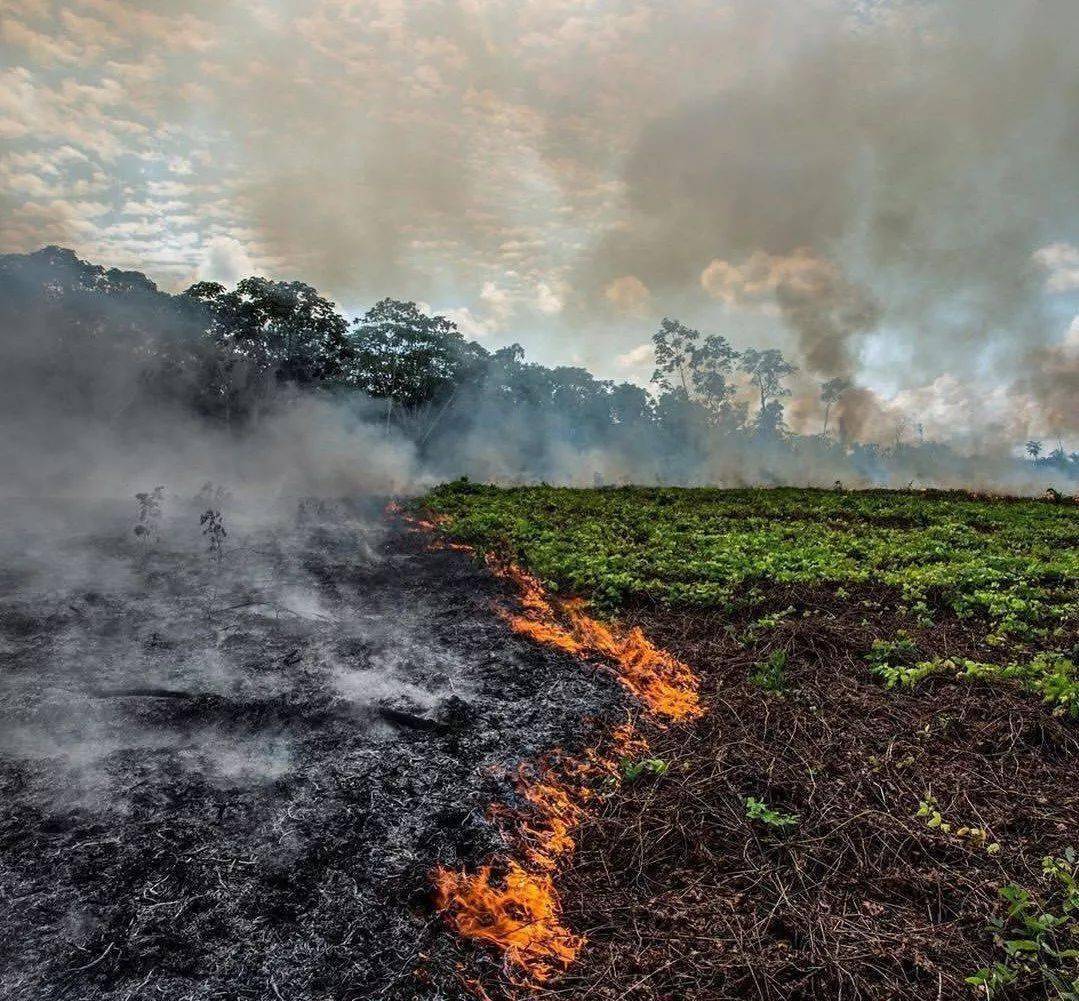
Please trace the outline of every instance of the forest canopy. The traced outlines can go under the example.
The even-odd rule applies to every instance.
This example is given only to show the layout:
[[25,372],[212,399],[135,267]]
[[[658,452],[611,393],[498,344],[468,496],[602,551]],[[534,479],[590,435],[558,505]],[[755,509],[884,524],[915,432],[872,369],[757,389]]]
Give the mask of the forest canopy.
[[517,343],[493,351],[465,338],[451,319],[430,314],[415,303],[385,298],[351,321],[314,288],[302,282],[249,277],[230,288],[202,281],[177,294],[164,293],[144,274],[86,263],[70,250],[50,246],[34,253],[0,256],[0,320],[7,371],[17,374],[5,405],[13,415],[45,401],[58,414],[115,424],[166,408],[183,411],[238,434],[300,398],[313,396],[339,403],[415,448],[426,469],[437,476],[574,482],[771,483],[950,485],[1026,477],[1041,490],[1054,483],[1065,489],[1079,474],[1079,455],[1040,441],[1016,444],[1015,452],[993,457],[959,455],[946,444],[926,440],[920,426],[899,422],[891,443],[853,441],[833,415],[846,394],[857,391],[845,380],[831,379],[819,386],[824,419],[817,434],[794,434],[787,428],[784,410],[795,365],[774,348],[735,350],[723,335],[691,329],[675,319],[665,319],[653,337],[656,365],[651,392],[633,383],[599,379],[581,367],[548,367],[528,360]]

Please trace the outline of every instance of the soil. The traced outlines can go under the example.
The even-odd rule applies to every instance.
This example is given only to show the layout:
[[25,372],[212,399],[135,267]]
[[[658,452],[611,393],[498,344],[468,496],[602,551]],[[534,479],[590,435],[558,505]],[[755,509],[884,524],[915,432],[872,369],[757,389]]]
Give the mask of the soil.
[[[963,978],[1003,957],[986,926],[989,917],[1003,913],[997,890],[1009,882],[1033,889],[1041,885],[1041,859],[1079,842],[1079,788],[1074,779],[1079,727],[1054,716],[1039,699],[1004,686],[932,677],[913,692],[889,691],[872,677],[864,658],[875,638],[890,638],[907,627],[924,654],[988,658],[983,626],[938,613],[938,624],[921,628],[896,612],[899,597],[877,587],[838,598],[824,589],[772,587],[773,609],[794,609],[776,627],[747,641],[747,623],[710,614],[639,607],[629,615],[655,641],[700,673],[706,716],[688,727],[672,728],[653,741],[652,753],[670,762],[668,775],[627,785],[579,835],[574,865],[561,876],[566,922],[590,940],[579,962],[557,986],[539,997],[625,999],[956,999],[975,996]],[[918,805],[930,795],[954,832],[963,826],[984,828],[1001,849],[993,855],[970,839],[927,827]],[[789,655],[783,692],[766,692],[747,679],[752,669],[779,648]],[[780,830],[746,817],[747,796],[798,818],[797,824]],[[1023,978],[1001,998],[1046,998],[1046,986]]]
[[[497,952],[454,939],[431,904],[431,873],[436,865],[475,867],[505,849],[488,812],[493,803],[524,811],[507,776],[550,751],[599,745],[632,708],[608,672],[513,636],[494,608],[514,598],[478,561],[380,517],[376,507],[317,505],[295,523],[238,526],[222,562],[182,532],[199,517],[186,511],[149,546],[115,526],[58,538],[53,523],[4,556],[0,606],[0,996],[17,1001],[453,999],[850,999],[941,1001],[972,996],[964,978],[1001,957],[986,922],[1001,910],[997,889],[1008,883],[1037,887],[1043,858],[1079,841],[1078,727],[1012,687],[932,676],[912,692],[885,690],[864,661],[874,641],[907,629],[923,654],[995,660],[983,625],[934,608],[935,624],[917,625],[887,588],[829,589],[763,585],[743,613],[636,606],[623,616],[700,675],[703,718],[650,733],[651,754],[670,764],[666,774],[623,783],[575,835],[578,850],[557,875],[566,925],[589,940],[578,961],[556,982],[525,990],[510,983]],[[918,805],[930,797],[952,827],[985,828],[986,844],[928,827]],[[781,649],[788,656],[780,692],[750,682],[751,671]],[[746,817],[747,796],[798,819],[778,829]],[[1045,988],[1023,979],[1001,998],[1045,998]],[[783,613],[775,626],[752,628],[762,612]]]

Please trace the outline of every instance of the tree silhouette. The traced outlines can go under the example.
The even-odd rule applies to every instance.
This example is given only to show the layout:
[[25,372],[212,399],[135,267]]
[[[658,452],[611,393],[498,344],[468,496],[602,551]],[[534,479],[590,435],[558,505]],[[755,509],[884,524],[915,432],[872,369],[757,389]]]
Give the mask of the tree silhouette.
[[761,350],[750,348],[742,352],[740,368],[750,376],[750,382],[758,388],[760,399],[760,410],[764,410],[768,403],[791,395],[789,390],[782,386],[782,379],[798,371],[796,366],[786,361],[778,349]]
[[675,388],[668,376],[677,375],[677,385],[689,399],[697,400],[717,417],[724,414],[735,391],[729,379],[739,355],[724,337],[717,335],[702,336],[700,331],[687,327],[679,321],[664,317],[658,332],[652,336],[657,366],[651,380],[667,393]]
[[385,401],[385,419],[388,425],[396,406],[414,413],[424,408],[436,407],[454,397],[461,383],[483,365],[488,353],[474,343],[467,343],[454,323],[443,316],[426,314],[414,303],[385,298],[378,302],[354,323],[350,338],[350,353],[347,382],[371,396]]
[[850,380],[837,377],[822,383],[820,397],[825,406],[825,410],[822,431],[822,435],[827,435],[830,412],[831,408],[851,386]]

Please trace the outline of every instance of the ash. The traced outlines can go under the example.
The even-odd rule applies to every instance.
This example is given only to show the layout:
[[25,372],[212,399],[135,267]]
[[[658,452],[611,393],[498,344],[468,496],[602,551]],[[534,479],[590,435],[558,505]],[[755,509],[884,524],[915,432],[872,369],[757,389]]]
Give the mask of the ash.
[[221,554],[209,551],[192,504],[136,534],[115,505],[7,504],[0,580],[0,996],[11,1000],[455,998],[469,996],[459,967],[466,954],[431,907],[430,875],[436,865],[474,865],[501,847],[486,808],[513,795],[506,773],[552,747],[578,748],[625,711],[615,683],[571,659],[511,636],[493,607],[513,600],[467,553],[427,550],[427,538],[379,517],[380,504],[305,502],[287,520],[220,515],[228,534]]

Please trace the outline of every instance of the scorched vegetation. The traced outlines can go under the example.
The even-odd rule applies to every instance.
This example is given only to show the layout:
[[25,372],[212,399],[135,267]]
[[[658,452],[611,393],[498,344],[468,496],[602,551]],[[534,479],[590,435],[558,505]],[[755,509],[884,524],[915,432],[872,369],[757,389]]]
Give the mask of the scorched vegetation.
[[565,974],[538,988],[560,998],[1077,998],[1079,992],[1079,925],[1075,853],[1079,840],[1079,793],[1075,781],[1079,731],[1079,510],[1071,503],[1003,499],[956,493],[777,490],[492,488],[463,481],[436,489],[422,503],[449,537],[524,567],[579,615],[599,615],[623,631],[634,627],[696,676],[700,715],[650,732],[646,768],[643,753],[605,781],[577,830],[574,860],[556,875],[563,924],[585,942]]

